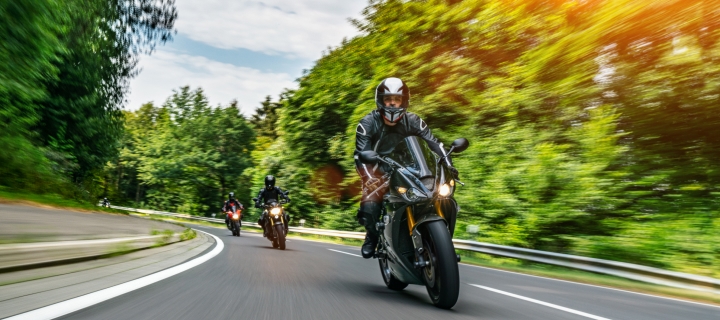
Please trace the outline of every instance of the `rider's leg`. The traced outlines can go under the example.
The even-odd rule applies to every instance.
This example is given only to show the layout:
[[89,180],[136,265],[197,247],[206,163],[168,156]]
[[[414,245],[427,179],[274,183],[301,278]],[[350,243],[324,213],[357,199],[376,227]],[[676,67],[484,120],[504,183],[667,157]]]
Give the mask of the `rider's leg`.
[[268,236],[267,225],[267,221],[266,212],[263,212],[260,219],[261,220],[260,224],[263,230],[263,236],[267,237]]
[[374,256],[378,241],[379,233],[376,227],[376,223],[378,222],[382,207],[382,202],[377,199],[372,199],[375,201],[362,201],[360,207],[360,214],[364,219],[364,225],[366,229],[366,236],[361,251],[363,257],[367,259]]

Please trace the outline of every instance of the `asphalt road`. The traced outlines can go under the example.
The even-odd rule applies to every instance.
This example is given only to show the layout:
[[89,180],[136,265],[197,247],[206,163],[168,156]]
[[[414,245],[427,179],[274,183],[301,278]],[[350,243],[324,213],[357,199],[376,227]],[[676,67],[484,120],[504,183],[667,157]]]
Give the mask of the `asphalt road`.
[[288,243],[288,249],[284,251],[273,249],[270,242],[256,234],[245,233],[239,238],[231,236],[228,230],[197,227],[218,236],[225,244],[225,249],[219,255],[199,266],[164,280],[65,316],[60,319],[414,319],[671,319],[720,320],[720,308],[712,306],[621,291],[465,265],[460,266],[461,288],[459,301],[451,311],[437,309],[431,304],[424,287],[411,285],[402,292],[394,292],[385,287],[380,274],[377,260],[365,260],[358,256],[359,248],[292,239]]

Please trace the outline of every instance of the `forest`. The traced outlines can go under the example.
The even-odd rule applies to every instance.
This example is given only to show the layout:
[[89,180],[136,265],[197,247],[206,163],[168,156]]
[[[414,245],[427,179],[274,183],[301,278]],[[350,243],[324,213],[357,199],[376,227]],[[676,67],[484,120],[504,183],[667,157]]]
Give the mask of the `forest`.
[[[459,136],[470,140],[470,148],[453,159],[465,185],[455,193],[461,207],[455,237],[629,262],[720,278],[720,24],[720,2],[693,0],[598,0],[370,1],[361,19],[351,21],[362,34],[327,50],[297,81],[297,87],[261,102],[253,115],[242,115],[236,102],[210,107],[202,88],[178,87],[160,106],[149,103],[125,112],[121,105],[139,53],[152,51],[154,45],[171,39],[175,14],[173,2],[120,1],[108,11],[99,0],[94,10],[80,12],[43,0],[41,6],[9,1],[0,4],[0,18],[22,28],[0,24],[0,56],[0,149],[0,185],[10,188],[58,193],[92,202],[103,195],[120,204],[201,215],[217,213],[228,192],[233,190],[247,207],[260,188],[265,174],[274,174],[280,187],[291,190],[293,223],[305,218],[308,226],[340,230],[363,230],[354,220],[361,189],[352,158],[356,124],[374,108],[374,89],[383,78],[394,76],[406,81],[411,90],[410,111],[419,114],[446,145]],[[468,224],[480,226],[478,233],[466,233]],[[133,10],[150,4],[153,10]],[[108,20],[134,26],[129,29]],[[105,19],[88,18],[101,13]]]

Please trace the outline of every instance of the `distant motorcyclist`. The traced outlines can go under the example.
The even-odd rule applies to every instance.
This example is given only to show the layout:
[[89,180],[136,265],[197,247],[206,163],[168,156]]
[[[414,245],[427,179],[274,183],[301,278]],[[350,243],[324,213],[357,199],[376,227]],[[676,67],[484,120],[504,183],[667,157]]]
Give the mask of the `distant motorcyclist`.
[[[255,205],[256,208],[263,208],[263,205],[268,203],[275,202],[282,198],[290,202],[290,200],[281,188],[275,186],[276,181],[275,177],[271,175],[266,175],[264,183],[265,183],[265,187],[259,191]],[[263,228],[263,232],[264,236],[267,236],[267,231],[266,224],[268,220],[267,216],[267,212],[264,211],[257,223]],[[285,225],[287,226],[287,222]]]
[[[415,114],[408,112],[410,94],[407,86],[400,78],[386,78],[377,87],[375,93],[376,109],[361,119],[356,129],[356,147],[354,154],[356,169],[363,182],[363,194],[357,216],[359,223],[366,227],[366,236],[361,251],[363,257],[367,259],[373,257],[376,249],[379,235],[376,227],[382,207],[383,196],[387,189],[371,194],[383,184],[381,180],[385,170],[384,165],[369,166],[359,161],[359,154],[363,151],[373,150],[381,155],[386,155],[393,151],[396,145],[408,136],[416,136],[425,140],[432,151],[439,155],[446,155],[438,140],[433,135],[425,122]],[[457,179],[458,174],[449,157],[443,162]]]
[[104,197],[102,201],[102,206],[105,207],[109,208],[110,207],[110,203],[107,197]]
[[[244,210],[244,206],[236,199],[235,198],[234,192],[230,192],[228,196],[228,200],[224,202],[224,203],[221,209],[223,213],[228,213],[226,212],[231,211],[231,208],[233,205],[237,208],[235,209],[239,212],[243,212],[241,211]],[[232,229],[230,227],[230,215],[226,214],[225,218],[225,222],[228,229]],[[240,221],[240,225],[242,225],[242,221]]]

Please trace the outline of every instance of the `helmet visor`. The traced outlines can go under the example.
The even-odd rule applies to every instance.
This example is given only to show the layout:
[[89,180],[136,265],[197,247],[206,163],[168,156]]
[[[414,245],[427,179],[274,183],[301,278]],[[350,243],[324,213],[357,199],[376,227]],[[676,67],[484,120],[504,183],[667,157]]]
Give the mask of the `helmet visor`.
[[384,106],[389,107],[398,107],[402,106],[403,102],[403,95],[401,94],[382,94],[382,99]]

